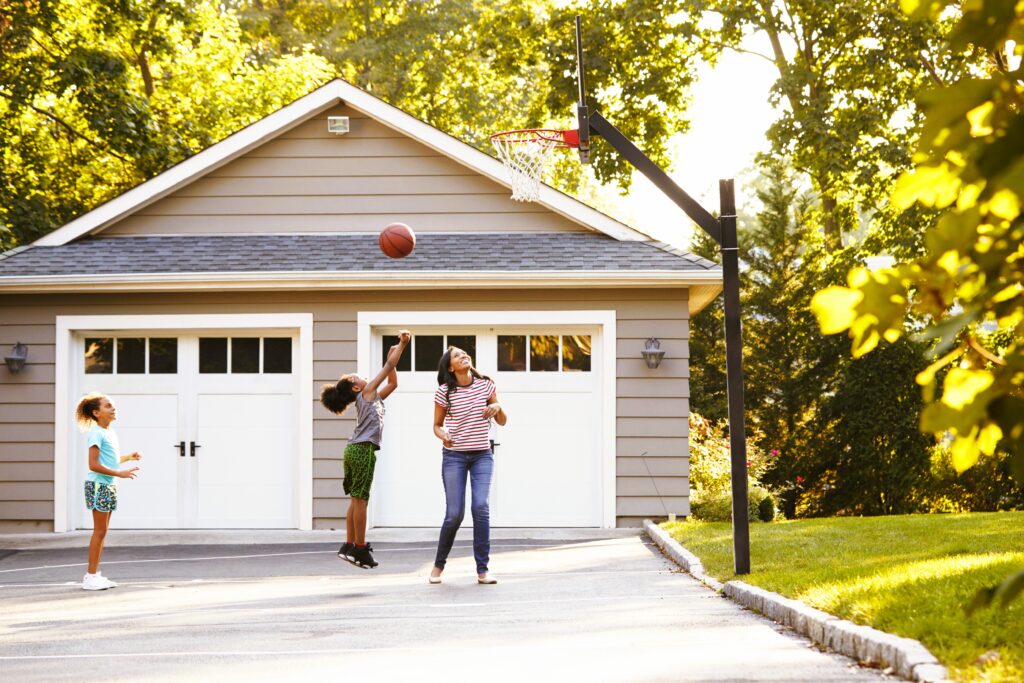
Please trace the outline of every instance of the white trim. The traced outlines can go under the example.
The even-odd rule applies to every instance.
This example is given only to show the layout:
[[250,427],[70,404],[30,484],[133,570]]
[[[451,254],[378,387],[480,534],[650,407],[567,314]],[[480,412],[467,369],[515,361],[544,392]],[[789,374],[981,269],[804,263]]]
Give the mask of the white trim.
[[357,316],[357,374],[369,376],[372,356],[372,328],[377,327],[403,325],[411,326],[434,325],[471,325],[484,327],[496,325],[595,325],[601,328],[602,351],[601,404],[602,432],[601,436],[602,526],[606,528],[616,528],[616,417],[617,343],[616,314],[615,310],[521,311],[473,311],[358,311]]
[[69,431],[72,427],[70,417],[72,374],[79,370],[77,359],[69,355],[73,336],[77,331],[106,330],[156,330],[284,328],[297,330],[299,334],[298,387],[297,392],[298,408],[297,521],[299,530],[312,530],[312,476],[313,446],[312,431],[313,375],[313,317],[311,313],[290,313],[286,314],[205,314],[56,316],[54,472],[54,532],[69,531],[71,524],[68,502],[72,496],[69,486]]
[[0,291],[7,293],[45,293],[78,292],[85,287],[94,292],[154,292],[208,290],[276,291],[293,290],[435,289],[448,287],[506,289],[541,288],[671,288],[690,287],[689,314],[694,315],[721,292],[722,272],[719,267],[706,270],[677,271],[358,271],[311,272],[307,271],[121,274],[111,275],[64,275],[0,277]]
[[72,428],[71,408],[73,397],[69,394],[73,385],[70,375],[76,371],[76,363],[69,355],[71,344],[71,330],[67,325],[67,316],[57,316],[56,321],[54,390],[55,394],[54,445],[54,516],[53,523],[55,532],[65,532],[71,530],[71,522],[69,509],[70,491],[69,477],[70,445],[69,433]]
[[[345,81],[335,79],[269,115],[39,239],[34,244],[42,246],[60,246],[86,234],[96,232],[171,193],[321,112],[340,103],[346,104],[404,135],[408,136],[463,165],[509,188],[508,172],[500,161],[449,135]],[[549,186],[542,185],[539,204],[587,228],[626,241],[644,241],[652,238]]]

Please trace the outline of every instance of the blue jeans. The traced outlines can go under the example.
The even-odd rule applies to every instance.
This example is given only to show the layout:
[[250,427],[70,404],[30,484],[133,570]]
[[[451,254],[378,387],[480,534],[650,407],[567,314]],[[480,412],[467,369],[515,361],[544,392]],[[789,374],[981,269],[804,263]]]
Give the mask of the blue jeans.
[[444,568],[465,512],[465,498],[467,473],[471,484],[471,511],[473,519],[473,548],[478,573],[486,573],[488,569],[490,542],[489,507],[489,495],[493,469],[493,455],[491,450],[463,452],[442,448],[442,477],[446,498],[446,513],[440,532],[435,566],[440,569]]

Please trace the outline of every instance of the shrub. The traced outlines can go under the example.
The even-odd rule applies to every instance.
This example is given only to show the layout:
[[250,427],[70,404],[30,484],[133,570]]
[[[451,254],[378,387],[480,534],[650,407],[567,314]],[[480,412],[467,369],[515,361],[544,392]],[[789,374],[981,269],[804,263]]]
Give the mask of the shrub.
[[1024,509],[1024,488],[1015,481],[1011,474],[1010,456],[1001,450],[991,457],[982,457],[974,466],[958,475],[952,463],[952,457],[947,445],[938,443],[933,450],[931,465],[931,478],[926,491],[922,491],[922,507],[931,512],[979,512],[1017,510]]
[[[691,449],[690,464],[691,514],[694,518],[709,521],[731,521],[731,461],[725,421],[714,423],[696,414],[690,414],[690,439]],[[760,483],[760,478],[768,468],[768,458],[751,443],[753,439],[748,437],[748,504],[750,521],[773,521],[776,517],[777,504],[774,494]]]
[[761,500],[757,507],[757,515],[760,520],[764,522],[769,522],[774,521],[776,514],[776,504],[773,496],[770,493]]
[[[696,519],[712,522],[727,522],[732,520],[731,505],[731,494],[719,492],[710,493],[694,491],[691,500],[691,515]],[[748,489],[748,512],[749,522],[762,521],[769,522],[774,520],[776,516],[776,502],[771,492],[761,486],[753,486]]]

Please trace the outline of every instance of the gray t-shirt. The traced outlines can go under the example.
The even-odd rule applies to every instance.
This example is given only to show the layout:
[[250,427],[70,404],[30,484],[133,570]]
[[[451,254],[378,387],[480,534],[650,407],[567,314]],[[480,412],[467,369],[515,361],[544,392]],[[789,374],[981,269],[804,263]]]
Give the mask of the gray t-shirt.
[[383,400],[378,397],[371,402],[366,401],[360,392],[356,397],[357,423],[349,443],[369,442],[379,447],[381,442],[383,418],[385,411]]

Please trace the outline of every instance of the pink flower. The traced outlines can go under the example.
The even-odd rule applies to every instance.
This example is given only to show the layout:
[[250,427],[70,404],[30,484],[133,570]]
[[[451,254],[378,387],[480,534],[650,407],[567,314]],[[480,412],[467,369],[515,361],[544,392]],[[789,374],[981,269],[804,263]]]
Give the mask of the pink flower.
[[797,475],[796,477],[796,481],[798,484],[803,482],[804,481],[804,477],[800,475]]
[[776,457],[779,455],[779,451],[777,449],[773,449],[769,452],[772,457]]

